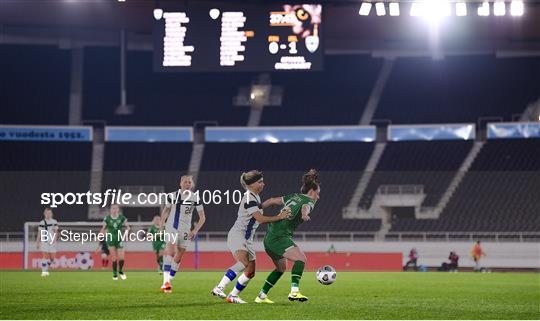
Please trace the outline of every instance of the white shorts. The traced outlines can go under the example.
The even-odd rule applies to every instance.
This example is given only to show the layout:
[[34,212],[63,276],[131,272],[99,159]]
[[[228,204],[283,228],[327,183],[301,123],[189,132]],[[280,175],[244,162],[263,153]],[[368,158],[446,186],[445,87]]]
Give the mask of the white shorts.
[[231,230],[228,234],[227,240],[227,244],[230,250],[234,256],[238,250],[243,250],[248,252],[248,257],[249,261],[256,261],[256,254],[254,248],[253,242],[253,238],[246,240],[244,236],[240,233],[236,231]]
[[40,251],[46,253],[55,253],[57,252],[56,247],[56,242],[51,245],[49,242],[41,242],[40,245]]
[[[188,248],[191,243],[191,240],[189,240],[189,233],[188,231],[187,233],[185,229],[178,229],[178,230],[171,227],[166,226],[165,231],[168,234],[165,239],[167,244],[174,244],[179,247],[186,249]],[[173,236],[175,236],[176,242],[173,241]]]

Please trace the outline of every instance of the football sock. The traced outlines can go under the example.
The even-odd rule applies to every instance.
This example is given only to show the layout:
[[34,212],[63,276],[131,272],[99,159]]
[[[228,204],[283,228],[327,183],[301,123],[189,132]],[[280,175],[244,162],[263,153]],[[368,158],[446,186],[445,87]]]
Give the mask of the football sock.
[[163,276],[163,282],[164,284],[170,282],[170,274],[172,258],[170,255],[166,255],[164,256],[163,267],[164,271]]
[[179,263],[173,262],[171,264],[170,277],[174,277],[179,268]]
[[241,291],[245,288],[253,276],[249,277],[244,273],[242,273],[238,278],[237,282],[235,286],[232,290],[230,294],[233,296],[238,296]]
[[157,259],[158,266],[160,271],[163,271],[163,256],[159,256]]
[[305,265],[306,264],[302,261],[295,261],[291,273],[291,293],[295,293],[299,291],[299,286],[300,280],[302,276]]
[[124,259],[120,259],[119,262],[119,273],[122,274],[123,274]]
[[41,267],[42,272],[46,272],[48,271],[48,267],[49,265],[47,261],[49,260],[42,260]]
[[228,269],[222,279],[218,285],[219,288],[224,288],[231,282],[235,279],[238,273],[242,272],[245,268],[245,266],[240,262],[236,262],[235,264]]
[[117,275],[117,261],[115,260],[112,261],[113,277],[116,277]]
[[265,296],[261,296],[264,298],[266,295],[281,277],[283,274],[283,272],[280,272],[276,270],[273,270],[268,276],[266,279],[262,289],[261,292]]

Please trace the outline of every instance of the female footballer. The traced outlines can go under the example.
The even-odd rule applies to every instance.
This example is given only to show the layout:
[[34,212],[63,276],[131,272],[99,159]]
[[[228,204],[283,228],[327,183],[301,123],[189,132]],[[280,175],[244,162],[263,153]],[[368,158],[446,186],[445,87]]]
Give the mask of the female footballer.
[[[254,247],[254,234],[260,223],[265,223],[276,222],[286,218],[290,213],[286,210],[282,210],[277,216],[264,216],[261,204],[260,195],[265,185],[262,172],[253,170],[246,173],[242,173],[240,180],[242,187],[246,190],[239,206],[237,219],[235,223],[228,233],[227,244],[235,259],[236,263],[228,269],[220,282],[210,293],[221,298],[225,298],[230,303],[247,303],[239,297],[240,292],[246,287],[248,283],[255,275],[255,263],[256,257]],[[224,289],[239,273],[243,272],[238,278],[236,285],[228,295],[224,294]]]
[[122,280],[126,280],[126,275],[123,270],[125,254],[124,249],[124,245],[120,234],[130,229],[127,219],[124,215],[120,213],[120,205],[112,204],[109,209],[110,214],[105,217],[103,221],[103,225],[100,234],[104,234],[107,230],[106,239],[107,245],[111,255],[113,275],[113,280],[118,280],[118,274]]
[[293,239],[294,232],[300,224],[311,219],[310,214],[313,210],[316,202],[319,198],[320,188],[320,184],[316,170],[312,169],[303,175],[302,182],[301,193],[295,193],[281,197],[271,198],[263,203],[263,208],[274,205],[283,206],[284,209],[290,209],[290,215],[287,219],[277,222],[270,223],[266,231],[264,239],[264,249],[273,261],[276,268],[268,276],[259,294],[254,301],[257,303],[274,303],[267,296],[268,292],[277,282],[286,270],[286,260],[293,262],[291,282],[291,291],[287,298],[291,301],[307,301],[309,298],[301,294],[299,290],[299,285],[305,265],[306,257],[302,251],[295,243]]

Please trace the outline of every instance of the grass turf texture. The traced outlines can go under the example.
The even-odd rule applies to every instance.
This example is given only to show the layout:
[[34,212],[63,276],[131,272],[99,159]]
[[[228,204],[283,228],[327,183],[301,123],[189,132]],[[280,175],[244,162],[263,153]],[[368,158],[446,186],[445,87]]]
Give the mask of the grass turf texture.
[[268,295],[277,304],[271,305],[254,304],[253,300],[262,286],[268,272],[259,272],[241,295],[249,304],[233,305],[210,295],[210,291],[221,277],[223,273],[211,272],[180,272],[173,281],[173,294],[160,294],[161,276],[155,272],[127,272],[128,280],[112,281],[110,272],[52,272],[48,278],[41,278],[39,272],[0,272],[0,318],[5,319],[540,319],[540,273],[493,273],[489,274],[467,273],[371,273],[338,272],[337,282],[329,286],[319,285],[313,272],[306,272],[301,283],[301,291],[311,299],[306,303],[288,302],[287,297],[290,284],[290,273],[286,273]]

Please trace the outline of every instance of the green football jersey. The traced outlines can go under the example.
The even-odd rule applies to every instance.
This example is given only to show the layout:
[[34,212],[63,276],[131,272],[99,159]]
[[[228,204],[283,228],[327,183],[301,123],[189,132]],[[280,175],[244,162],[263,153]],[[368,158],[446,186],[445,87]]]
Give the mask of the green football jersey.
[[112,236],[112,240],[118,240],[119,236],[118,232],[123,230],[124,224],[127,220],[127,218],[121,214],[116,218],[114,218],[110,215],[108,215],[104,218],[104,222],[106,226],[107,232]]
[[152,234],[153,235],[153,239],[152,243],[155,247],[156,246],[161,244],[165,242],[161,239],[161,237],[159,233],[160,232],[159,227],[153,225],[148,229],[148,233]]
[[294,232],[299,225],[304,222],[302,218],[302,214],[301,210],[304,205],[308,205],[311,213],[313,210],[315,205],[315,201],[304,194],[294,193],[283,197],[284,207],[290,208],[291,212],[290,216],[286,219],[275,222],[268,223],[267,233],[274,237],[285,236],[292,237]]

